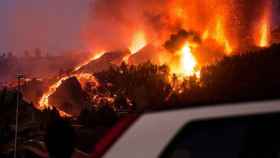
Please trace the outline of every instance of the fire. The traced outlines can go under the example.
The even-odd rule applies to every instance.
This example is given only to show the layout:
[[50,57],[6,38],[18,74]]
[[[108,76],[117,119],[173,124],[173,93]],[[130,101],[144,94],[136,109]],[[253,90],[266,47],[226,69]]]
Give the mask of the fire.
[[172,72],[180,76],[184,76],[183,77],[187,76],[191,76],[199,74],[200,73],[196,70],[197,64],[197,62],[195,58],[192,53],[192,49],[191,45],[188,42],[184,44],[184,45],[177,53],[179,56],[179,63],[174,65],[171,65],[170,67]]
[[[86,73],[74,73],[77,71],[82,67],[85,65],[86,65],[93,60],[95,60],[101,57],[104,53],[104,51],[100,51],[102,52],[96,53],[90,58],[84,62],[77,66],[76,66],[72,72],[73,74],[71,75],[62,77],[57,81],[51,85],[49,87],[46,92],[44,92],[40,100],[39,101],[39,109],[52,108],[49,104],[49,98],[57,89],[63,82],[71,77],[76,77],[83,87],[84,83],[90,81],[90,82],[94,82],[97,87],[99,85],[97,80],[96,79],[92,74]],[[71,115],[64,112],[58,109],[61,116],[71,116]]]
[[[228,54],[232,53],[233,49],[227,36],[226,35],[226,31],[224,22],[222,16],[217,16],[216,20],[215,20],[213,29],[209,28],[205,29],[205,32],[204,30],[201,36],[201,39],[204,41],[208,39],[211,39],[217,42],[217,44],[223,47],[225,53]],[[208,26],[211,27],[212,25]]]
[[220,44],[223,46],[224,46],[224,51],[228,54],[230,54],[232,51],[232,49],[227,38],[226,37],[224,27],[224,25],[220,17],[217,18],[217,19],[215,31],[214,35],[214,39]]
[[101,51],[97,53],[96,53],[87,60],[80,64],[74,68],[74,72],[77,71],[82,67],[90,63],[90,62],[99,58],[103,55],[104,55],[105,51]]
[[73,75],[74,76],[78,79],[82,87],[86,86],[85,85],[85,83],[89,83],[89,82],[94,84],[95,86],[99,86],[99,83],[95,77],[96,76],[91,75],[93,74],[87,73],[81,73]]
[[195,72],[195,68],[197,64],[195,59],[191,52],[191,49],[188,43],[186,43],[182,49],[181,52],[181,64],[182,74],[185,76],[190,76],[194,74]]
[[[65,76],[61,78],[50,86],[46,92],[43,95],[39,101],[39,109],[44,110],[42,109],[48,108],[52,108],[49,104],[49,98],[57,89],[63,82],[71,77],[76,77],[78,79],[82,86],[83,86],[85,82],[93,82],[97,87],[99,84],[96,78],[92,75],[88,73],[81,73],[79,74],[75,74],[67,76]],[[61,116],[67,116],[67,117],[71,116],[71,115],[64,112],[58,109]]]
[[124,56],[122,60],[123,60],[124,63],[128,64],[129,56],[130,58],[131,54]]
[[267,18],[264,18],[261,23],[261,25],[259,31],[259,40],[257,45],[260,47],[265,47],[269,46],[269,32],[270,34],[269,28],[270,26],[268,21]]
[[260,47],[268,47],[270,43],[270,36],[271,18],[271,11],[272,5],[271,1],[267,1],[264,5],[265,7],[263,11],[263,13],[259,21],[259,23],[256,28],[254,35],[256,41],[256,45]]
[[129,49],[131,53],[132,54],[129,54],[123,57],[122,61],[127,64],[128,64],[129,57],[133,54],[137,53],[140,50],[144,47],[145,47],[147,43],[146,39],[145,34],[143,31],[139,31],[137,32],[133,35],[133,36],[131,44],[129,48]]
[[137,53],[139,50],[146,46],[147,42],[146,40],[145,33],[143,31],[139,31],[134,34],[130,47],[129,48],[129,49],[133,55],[134,54]]
[[64,81],[70,77],[71,76],[67,76],[60,78],[58,81],[51,85],[48,89],[43,95],[39,101],[39,109],[44,109],[50,107],[49,104],[49,96],[51,96],[62,83]]

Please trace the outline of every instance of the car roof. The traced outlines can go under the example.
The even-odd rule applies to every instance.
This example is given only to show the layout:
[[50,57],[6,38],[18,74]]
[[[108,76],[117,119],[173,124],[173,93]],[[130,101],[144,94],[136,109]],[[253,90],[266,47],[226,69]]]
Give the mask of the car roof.
[[245,116],[261,114],[273,113],[280,112],[280,100],[275,100],[271,101],[265,101],[253,102],[234,104],[225,104],[224,106],[220,106],[204,107],[181,110],[163,111],[155,113],[147,113],[142,115],[124,134],[108,151],[104,156],[105,158],[122,157],[147,158],[151,158],[158,157],[167,144],[168,144],[180,129],[188,123],[192,122],[196,120],[203,120],[221,118],[227,118],[239,116]]

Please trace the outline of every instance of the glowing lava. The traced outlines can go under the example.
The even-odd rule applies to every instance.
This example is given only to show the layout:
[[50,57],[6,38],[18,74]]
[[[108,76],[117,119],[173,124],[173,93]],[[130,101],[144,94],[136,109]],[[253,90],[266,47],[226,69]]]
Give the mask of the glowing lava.
[[51,85],[48,89],[43,95],[39,101],[39,109],[43,110],[44,109],[50,107],[49,104],[49,96],[53,94],[56,90],[62,83],[64,81],[70,77],[71,76],[67,76],[60,78],[58,81]]
[[[43,110],[43,109],[47,108],[51,108],[53,107],[49,105],[49,98],[57,89],[63,82],[64,81],[72,77],[76,77],[78,79],[82,86],[83,86],[85,82],[91,82],[98,86],[99,84],[96,78],[92,75],[88,73],[82,73],[78,74],[75,74],[67,76],[65,76],[61,78],[50,86],[46,92],[44,93],[39,102],[39,109]],[[71,116],[71,115],[64,112],[58,109],[59,112],[61,116]]]
[[[63,82],[71,77],[76,77],[79,81],[82,86],[83,86],[85,82],[94,82],[96,86],[99,85],[97,80],[96,79],[92,74],[86,73],[74,73],[77,71],[82,67],[85,65],[86,65],[93,60],[95,60],[101,57],[104,53],[103,51],[99,53],[97,53],[90,58],[88,60],[77,66],[76,66],[72,72],[74,74],[72,74],[68,76],[64,76],[58,79],[56,82],[49,86],[49,87],[46,92],[44,92],[38,104],[39,104],[39,109],[42,110],[46,108],[51,108],[53,107],[49,105],[49,98],[57,89]],[[61,110],[60,110],[57,108],[58,111],[61,116],[65,116],[70,117],[71,115],[66,113]]]
[[104,55],[105,51],[101,51],[98,53],[96,53],[87,60],[80,64],[74,68],[74,72],[77,71],[82,67],[88,64],[93,60],[95,60],[99,58],[103,55]]
[[132,42],[129,48],[129,49],[133,55],[134,54],[137,53],[139,50],[146,46],[147,42],[146,40],[145,33],[143,31],[139,31],[135,33],[133,37]]

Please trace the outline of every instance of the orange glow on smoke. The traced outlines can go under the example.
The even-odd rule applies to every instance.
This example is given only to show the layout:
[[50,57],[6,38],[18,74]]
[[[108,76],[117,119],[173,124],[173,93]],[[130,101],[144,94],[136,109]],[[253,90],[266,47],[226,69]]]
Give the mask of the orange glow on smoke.
[[129,48],[129,49],[133,55],[134,54],[137,53],[139,50],[146,46],[147,42],[146,40],[145,33],[143,31],[139,31],[134,34],[130,47]]

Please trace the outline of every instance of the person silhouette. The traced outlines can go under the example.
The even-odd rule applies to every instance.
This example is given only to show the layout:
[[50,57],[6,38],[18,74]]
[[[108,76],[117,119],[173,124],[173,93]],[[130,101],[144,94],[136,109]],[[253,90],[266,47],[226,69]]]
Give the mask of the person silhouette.
[[64,120],[60,118],[55,118],[57,119],[53,119],[48,126],[47,129],[45,137],[45,141],[48,151],[49,157],[52,158],[71,158],[72,155],[74,151],[75,133],[73,128],[69,122]]

